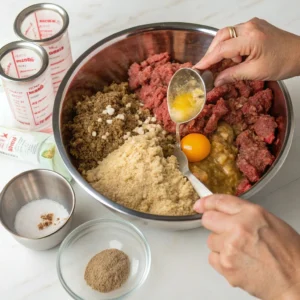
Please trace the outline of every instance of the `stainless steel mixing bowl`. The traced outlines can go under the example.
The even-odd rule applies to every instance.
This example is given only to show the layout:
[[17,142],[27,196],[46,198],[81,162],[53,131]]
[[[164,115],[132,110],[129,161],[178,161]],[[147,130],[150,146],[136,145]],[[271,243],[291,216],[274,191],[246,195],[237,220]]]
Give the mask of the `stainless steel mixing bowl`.
[[[26,247],[35,250],[45,250],[50,249],[58,245],[67,235],[70,231],[76,201],[74,192],[69,182],[59,174],[53,171],[42,169],[34,169],[22,173],[10,180],[4,188],[0,195],[0,222],[7,231],[11,233],[14,238],[20,243]],[[55,201],[63,206],[68,211],[69,216],[65,223],[55,231],[52,233],[39,238],[33,238],[26,236],[21,236],[17,231],[14,224],[17,213],[22,207],[32,201],[41,199],[49,199]],[[29,220],[23,220],[25,225]]]
[[[81,176],[74,166],[72,159],[68,153],[68,140],[70,136],[68,132],[64,130],[63,125],[71,119],[74,105],[78,99],[79,94],[95,92],[113,81],[117,82],[126,81],[128,69],[131,63],[143,61],[149,55],[166,51],[170,53],[173,59],[182,62],[190,61],[196,64],[205,53],[217,31],[217,29],[201,25],[182,23],[157,23],[132,28],[119,32],[100,41],[82,54],[69,70],[61,84],[55,100],[53,122],[56,143],[63,160],[76,182],[92,196],[106,206],[114,211],[122,214],[122,216],[131,219],[140,219],[145,224],[172,229],[188,229],[201,226],[201,216],[199,215],[177,217],[152,215],[135,211],[122,206],[105,197],[92,188]],[[273,149],[276,156],[276,160],[273,165],[266,173],[261,180],[242,196],[248,199],[264,187],[274,176],[278,171],[286,158],[291,145],[294,127],[293,122],[293,111],[289,93],[282,82],[268,82],[269,87],[273,90],[275,97],[272,114],[283,117],[283,126],[279,130],[279,144]]]

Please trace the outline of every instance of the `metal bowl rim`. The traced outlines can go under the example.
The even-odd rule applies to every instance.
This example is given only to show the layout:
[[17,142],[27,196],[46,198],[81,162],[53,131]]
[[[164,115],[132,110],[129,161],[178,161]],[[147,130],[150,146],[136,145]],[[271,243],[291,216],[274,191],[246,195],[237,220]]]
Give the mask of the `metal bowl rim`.
[[[215,35],[219,29],[208,26],[193,23],[177,22],[163,22],[161,23],[153,23],[132,27],[113,34],[97,42],[78,57],[66,74],[60,85],[55,99],[53,113],[53,124],[54,136],[57,147],[64,163],[74,179],[88,194],[109,208],[122,214],[132,217],[132,216],[149,220],[173,222],[183,222],[201,220],[202,215],[198,214],[183,216],[170,216],[156,215],[137,211],[123,206],[105,197],[90,186],[84,179],[76,169],[71,162],[62,141],[60,129],[61,120],[60,113],[61,100],[65,89],[69,81],[71,76],[76,69],[88,55],[90,55],[93,51],[107,43],[119,38],[124,38],[135,35],[141,32],[157,31],[162,30],[176,30],[199,31],[208,32]],[[277,81],[284,95],[286,100],[288,116],[287,115],[288,125],[286,128],[285,139],[281,150],[271,168],[249,191],[242,195],[246,199],[251,197],[260,190],[273,178],[284,162],[291,146],[294,128],[294,118],[292,104],[289,93],[286,88],[283,82]],[[268,176],[267,181],[265,176]]]

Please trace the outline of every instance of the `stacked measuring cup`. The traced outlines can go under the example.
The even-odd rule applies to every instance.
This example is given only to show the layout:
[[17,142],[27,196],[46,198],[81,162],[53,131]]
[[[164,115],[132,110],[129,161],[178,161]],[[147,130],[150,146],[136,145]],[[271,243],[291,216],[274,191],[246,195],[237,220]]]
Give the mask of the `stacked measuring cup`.
[[73,62],[68,34],[69,17],[66,11],[58,5],[45,3],[41,3],[30,6],[19,13],[14,23],[14,31],[21,40],[10,43],[4,46],[0,50],[0,74],[10,107],[18,127],[22,129],[36,131],[52,129],[52,114],[54,99],[60,83],[69,68]]

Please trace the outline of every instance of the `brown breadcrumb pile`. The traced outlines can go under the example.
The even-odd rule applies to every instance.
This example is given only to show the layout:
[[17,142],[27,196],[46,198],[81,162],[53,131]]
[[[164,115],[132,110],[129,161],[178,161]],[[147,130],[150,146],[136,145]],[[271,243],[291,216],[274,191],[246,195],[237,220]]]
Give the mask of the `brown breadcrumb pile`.
[[72,122],[67,125],[72,137],[70,141],[70,153],[76,160],[78,164],[78,170],[84,174],[88,170],[97,166],[97,162],[101,160],[125,142],[130,136],[141,133],[132,131],[145,122],[149,123],[157,121],[150,114],[149,110],[143,109],[142,105],[135,94],[130,94],[128,90],[128,83],[122,83],[120,84],[113,84],[107,87],[101,92],[99,92],[92,96],[83,96],[83,100],[76,103],[74,110],[75,115]]

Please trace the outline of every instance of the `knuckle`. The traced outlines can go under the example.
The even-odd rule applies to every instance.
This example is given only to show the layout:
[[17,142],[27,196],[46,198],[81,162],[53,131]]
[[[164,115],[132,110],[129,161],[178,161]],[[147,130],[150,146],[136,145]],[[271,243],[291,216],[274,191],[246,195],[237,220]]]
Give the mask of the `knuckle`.
[[240,239],[236,238],[233,239],[225,245],[225,250],[227,251],[225,251],[228,255],[233,256],[233,255],[237,255],[239,251],[239,249],[241,245]]
[[223,52],[224,48],[224,43],[223,42],[219,42],[216,47],[216,49],[217,53],[221,54]]
[[257,30],[256,32],[255,30],[255,38],[261,42],[266,40],[267,39],[267,35],[262,31],[261,30]]
[[235,223],[235,227],[234,230],[236,239],[243,239],[248,233],[248,229],[246,225],[241,223],[237,223],[236,225]]
[[234,260],[235,256],[234,255],[230,255],[226,253],[222,252],[220,255],[220,264],[223,269],[228,272],[233,271],[234,271],[235,267],[234,263],[235,259]]
[[202,215],[202,219],[201,222],[202,220],[202,225],[205,226],[210,223],[210,221],[212,217],[212,211],[208,211],[206,212]]
[[259,23],[261,21],[262,20],[257,17],[255,17],[253,18],[249,21],[255,24]]
[[236,276],[229,276],[227,279],[227,280],[232,287],[239,287],[240,285],[240,279]]
[[211,233],[207,239],[207,242],[206,242],[209,249],[212,249],[213,243],[213,237]]
[[216,204],[215,204],[218,209],[221,209],[225,203],[226,201],[225,196],[223,195],[219,195],[215,196],[216,198],[215,197]]
[[228,27],[227,29],[226,27],[221,29],[217,32],[216,37],[223,39],[222,38],[226,36],[228,32]]
[[215,256],[215,255],[212,251],[209,255],[208,260],[209,264],[213,267],[214,267],[216,263]]
[[256,24],[255,19],[251,19],[251,20],[245,23],[244,25],[247,30],[251,32],[253,30],[256,28]]
[[241,78],[242,77],[237,74],[238,73],[232,72],[231,77],[232,81],[235,82],[240,81],[238,80],[243,80],[245,79]]
[[251,215],[253,219],[258,220],[264,217],[264,212],[265,214],[264,208],[261,207],[261,206],[254,204],[250,206],[249,205],[248,211]]

